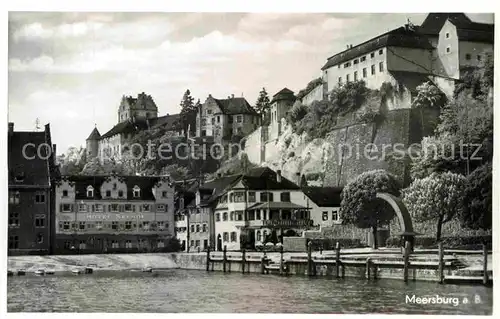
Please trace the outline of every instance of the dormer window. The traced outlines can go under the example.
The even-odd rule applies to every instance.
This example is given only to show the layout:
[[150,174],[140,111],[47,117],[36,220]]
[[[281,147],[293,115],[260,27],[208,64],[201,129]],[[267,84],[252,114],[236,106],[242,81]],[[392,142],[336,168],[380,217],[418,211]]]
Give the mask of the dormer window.
[[140,188],[136,185],[135,187],[134,185],[133,192],[133,197],[136,198],[140,197]]
[[25,178],[25,176],[24,172],[21,172],[15,176],[15,181],[18,182],[23,182]]
[[115,182],[113,185],[113,190],[116,190],[117,189],[117,185]]
[[63,190],[62,193],[63,198],[64,197],[68,197],[68,190]]
[[87,188],[87,197],[89,198],[93,198],[94,196],[94,189],[93,187],[89,185]]
[[118,197],[123,197],[123,191],[121,190],[119,191],[118,192]]

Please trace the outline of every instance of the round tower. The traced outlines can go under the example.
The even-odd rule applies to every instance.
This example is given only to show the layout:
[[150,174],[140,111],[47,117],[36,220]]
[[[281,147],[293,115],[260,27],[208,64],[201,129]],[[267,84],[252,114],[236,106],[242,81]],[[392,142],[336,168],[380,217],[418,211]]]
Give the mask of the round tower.
[[99,140],[101,136],[99,132],[96,127],[95,127],[89,136],[86,140],[86,146],[87,158],[89,159],[94,158],[98,156],[99,144]]

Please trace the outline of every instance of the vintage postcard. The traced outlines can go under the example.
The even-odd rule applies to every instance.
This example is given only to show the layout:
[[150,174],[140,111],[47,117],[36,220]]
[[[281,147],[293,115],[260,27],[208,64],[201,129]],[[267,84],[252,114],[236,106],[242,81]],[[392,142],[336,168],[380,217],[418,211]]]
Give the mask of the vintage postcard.
[[494,32],[494,13],[442,12],[398,13],[122,12],[94,12],[11,11],[8,15],[8,129],[6,133],[8,174],[7,261],[7,312],[174,313],[429,314],[492,315],[493,303],[492,212]]

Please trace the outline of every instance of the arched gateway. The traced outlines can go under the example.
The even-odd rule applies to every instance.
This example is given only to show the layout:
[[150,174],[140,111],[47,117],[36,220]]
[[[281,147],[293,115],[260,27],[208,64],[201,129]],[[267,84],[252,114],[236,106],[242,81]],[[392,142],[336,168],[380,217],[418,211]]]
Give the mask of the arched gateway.
[[406,207],[403,202],[400,198],[388,193],[377,193],[376,198],[386,201],[392,208],[395,212],[398,218],[400,226],[401,233],[397,234],[401,237],[403,243],[403,247],[406,246],[406,242],[410,242],[410,249],[413,250],[414,240],[415,236],[418,235],[414,231],[411,217]]

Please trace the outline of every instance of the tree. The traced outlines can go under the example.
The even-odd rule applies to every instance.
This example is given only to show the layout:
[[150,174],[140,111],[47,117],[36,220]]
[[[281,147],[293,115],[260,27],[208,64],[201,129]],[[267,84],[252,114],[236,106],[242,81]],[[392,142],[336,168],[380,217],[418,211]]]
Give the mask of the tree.
[[377,232],[378,226],[385,225],[394,217],[394,211],[390,208],[386,202],[376,199],[376,194],[382,191],[399,197],[400,186],[395,177],[384,170],[373,170],[361,174],[347,184],[344,188],[342,192],[341,211],[343,223],[355,225],[360,228],[371,228],[373,235],[373,248],[377,250]]
[[491,162],[481,166],[472,172],[467,178],[467,185],[465,190],[463,210],[461,211],[460,218],[462,226],[465,227],[475,229],[491,229],[492,225],[492,163]]
[[422,137],[425,133],[425,129],[424,122],[425,124],[424,111],[425,109],[440,108],[444,106],[447,100],[445,94],[438,88],[430,82],[425,82],[417,87],[417,95],[411,106],[413,106],[420,110]]
[[183,96],[180,104],[181,108],[181,115],[182,127],[184,132],[188,133],[188,127],[191,131],[195,131],[196,117],[198,107],[200,103],[199,99],[197,103],[198,104],[194,105],[194,100],[189,89],[187,89]]
[[436,240],[440,241],[443,224],[453,219],[457,213],[462,210],[464,193],[466,182],[466,178],[462,175],[449,172],[440,173],[434,172],[429,176],[422,179],[415,179],[410,186],[403,191],[403,200],[412,216],[419,222],[433,220],[437,221]]
[[267,92],[265,88],[263,88],[259,93],[259,95],[255,105],[255,110],[256,108],[257,113],[263,116],[269,111],[270,105],[270,100]]

